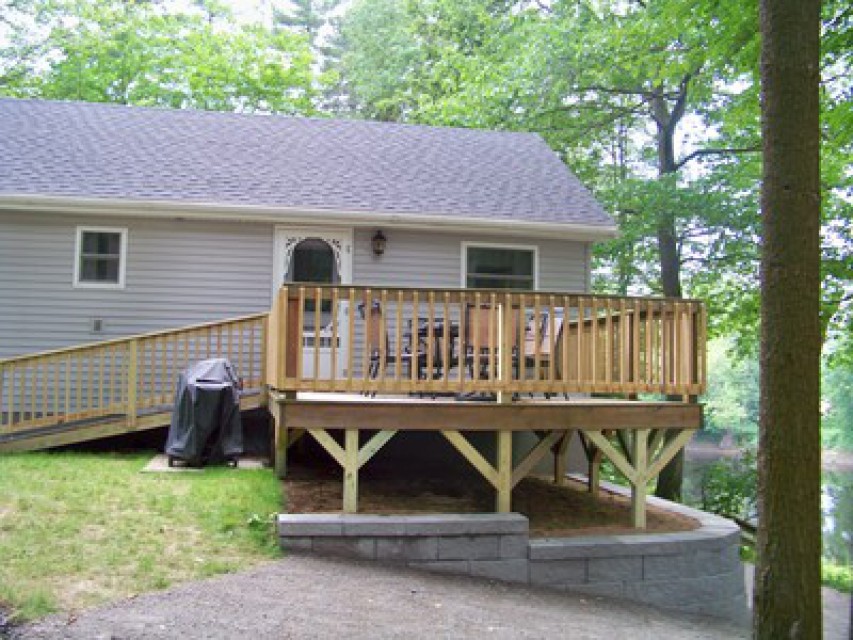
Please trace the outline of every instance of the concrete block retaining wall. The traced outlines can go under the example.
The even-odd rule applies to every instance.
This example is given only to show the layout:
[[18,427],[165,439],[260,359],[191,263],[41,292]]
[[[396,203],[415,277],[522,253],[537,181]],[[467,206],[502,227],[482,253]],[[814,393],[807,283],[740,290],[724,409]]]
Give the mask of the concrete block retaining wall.
[[738,527],[727,520],[664,501],[649,499],[650,503],[694,517],[701,526],[690,532],[530,539],[528,519],[519,514],[460,514],[393,516],[324,514],[280,514],[277,527],[284,550],[403,564],[410,567],[624,599],[664,608],[740,620],[747,616],[743,568],[738,556],[740,535]]

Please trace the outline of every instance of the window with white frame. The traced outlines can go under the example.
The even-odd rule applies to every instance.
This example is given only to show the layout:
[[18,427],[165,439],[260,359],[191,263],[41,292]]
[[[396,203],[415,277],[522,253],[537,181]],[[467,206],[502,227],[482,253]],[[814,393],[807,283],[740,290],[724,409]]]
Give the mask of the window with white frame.
[[537,252],[535,247],[518,246],[463,244],[464,264],[464,285],[469,288],[533,290],[537,288]]
[[127,229],[121,228],[89,227],[77,227],[76,254],[74,273],[74,286],[113,288],[124,288],[127,239]]

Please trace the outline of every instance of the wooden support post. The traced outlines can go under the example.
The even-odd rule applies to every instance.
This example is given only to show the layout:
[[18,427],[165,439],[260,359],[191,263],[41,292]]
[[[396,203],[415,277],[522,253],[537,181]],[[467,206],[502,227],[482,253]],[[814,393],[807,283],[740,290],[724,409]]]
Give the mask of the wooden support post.
[[[128,360],[127,383],[127,404],[126,411],[128,427],[135,428],[137,424],[138,404],[138,340],[131,340],[128,344]],[[66,413],[70,409],[66,400]],[[68,379],[66,379],[66,386],[68,383]]]
[[274,465],[276,476],[282,479],[286,476],[287,466],[288,430],[285,421],[285,408],[282,402],[278,401],[274,401],[271,405],[271,413],[273,418],[274,440]]
[[512,473],[512,431],[506,430],[499,430],[497,434],[497,490],[496,511],[499,513],[509,513],[511,509]]
[[593,445],[591,445],[591,450],[588,456],[588,492],[596,497],[599,493],[600,489],[600,482],[601,476],[600,471],[602,459],[602,451]]
[[634,477],[631,481],[632,486],[631,513],[632,523],[635,528],[644,529],[646,525],[646,502],[648,477],[647,472],[648,468],[647,461],[649,429],[639,429],[634,433],[633,444],[633,465],[635,472]]
[[357,513],[358,505],[359,443],[359,429],[345,429],[345,440],[343,480],[343,509],[344,513]]
[[568,458],[567,453],[574,431],[568,429],[564,434],[559,442],[553,449],[554,457],[554,484],[561,486],[565,486],[567,482],[567,468]]

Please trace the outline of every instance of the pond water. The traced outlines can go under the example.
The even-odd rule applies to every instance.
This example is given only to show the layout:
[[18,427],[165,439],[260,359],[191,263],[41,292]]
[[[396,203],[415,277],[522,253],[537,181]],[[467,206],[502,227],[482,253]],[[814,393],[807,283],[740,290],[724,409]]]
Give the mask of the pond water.
[[[823,558],[837,565],[850,566],[853,561],[853,471],[825,471],[822,475],[822,487],[821,502],[823,542]],[[701,479],[704,469],[713,461],[707,460],[692,460],[688,458],[685,462],[685,482],[684,486],[685,498],[698,501]]]

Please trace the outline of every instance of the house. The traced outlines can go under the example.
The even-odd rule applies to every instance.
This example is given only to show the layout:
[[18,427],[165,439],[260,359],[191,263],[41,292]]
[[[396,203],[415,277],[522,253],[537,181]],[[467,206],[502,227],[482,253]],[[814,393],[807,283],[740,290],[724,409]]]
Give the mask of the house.
[[372,285],[451,288],[471,286],[525,289],[587,291],[590,281],[590,244],[616,235],[614,222],[538,135],[354,121],[170,110],[83,103],[0,99],[0,328],[0,358],[269,310],[274,290],[287,281],[321,281]]
[[[275,468],[284,475],[288,446],[306,432],[344,468],[344,511],[356,511],[359,469],[399,431],[432,431],[445,440],[497,490],[497,511],[509,511],[513,486],[551,453],[556,481],[564,482],[569,441],[583,443],[591,489],[597,488],[599,463],[605,455],[631,482],[633,524],[644,527],[646,486],[701,425],[702,407],[694,401],[705,388],[705,309],[700,301],[589,295],[591,244],[616,235],[615,223],[537,135],[363,122],[149,109],[107,105],[0,99],[0,452],[49,447],[167,424],[177,375],[187,364],[213,355],[231,358],[245,379],[244,408],[266,406],[275,419]],[[640,392],[681,397],[685,402],[637,402]],[[548,401],[569,394],[607,394],[590,402]],[[455,402],[469,392],[495,397],[496,402]],[[488,439],[472,444],[463,431]]]

